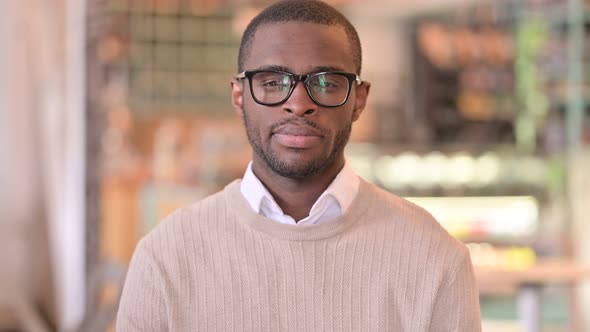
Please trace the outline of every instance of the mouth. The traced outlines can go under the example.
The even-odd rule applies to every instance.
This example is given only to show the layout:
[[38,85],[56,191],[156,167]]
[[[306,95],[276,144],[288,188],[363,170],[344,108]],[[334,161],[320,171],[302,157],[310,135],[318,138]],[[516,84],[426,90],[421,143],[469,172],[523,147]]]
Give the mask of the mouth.
[[307,149],[315,147],[321,143],[323,136],[321,132],[314,128],[306,125],[285,125],[274,131],[272,137],[276,142],[285,147],[297,149]]

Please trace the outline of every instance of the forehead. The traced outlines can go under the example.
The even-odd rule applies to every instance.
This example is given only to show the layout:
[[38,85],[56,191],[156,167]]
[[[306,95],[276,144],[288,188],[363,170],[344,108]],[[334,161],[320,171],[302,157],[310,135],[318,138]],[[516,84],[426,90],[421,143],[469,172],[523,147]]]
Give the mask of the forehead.
[[252,42],[250,46],[250,50],[245,62],[245,69],[249,70],[273,66],[284,67],[295,73],[300,74],[316,71],[316,68],[331,68],[344,71],[354,72],[355,68],[349,41],[343,27],[303,22],[286,22],[284,23],[271,23],[260,26],[256,31]]

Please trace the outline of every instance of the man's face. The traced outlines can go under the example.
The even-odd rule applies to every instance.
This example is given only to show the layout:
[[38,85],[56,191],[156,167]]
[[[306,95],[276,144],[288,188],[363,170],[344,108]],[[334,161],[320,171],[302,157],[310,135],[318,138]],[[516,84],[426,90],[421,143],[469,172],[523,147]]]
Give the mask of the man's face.
[[[318,174],[336,165],[342,165],[344,161],[343,150],[350,135],[352,123],[357,120],[365,105],[370,84],[364,83],[359,86],[353,83],[348,101],[344,105],[336,107],[322,107],[315,104],[308,95],[303,82],[298,82],[288,100],[276,106],[264,106],[255,102],[250,92],[248,80],[244,79],[240,82],[232,82],[232,99],[234,107],[243,116],[248,138],[255,152],[253,163],[262,163],[276,174],[291,178],[303,178]],[[355,68],[351,54],[349,43],[343,28],[310,23],[289,22],[263,25],[257,29],[244,65],[245,70],[278,69],[299,75],[325,71],[341,71],[355,73]]]

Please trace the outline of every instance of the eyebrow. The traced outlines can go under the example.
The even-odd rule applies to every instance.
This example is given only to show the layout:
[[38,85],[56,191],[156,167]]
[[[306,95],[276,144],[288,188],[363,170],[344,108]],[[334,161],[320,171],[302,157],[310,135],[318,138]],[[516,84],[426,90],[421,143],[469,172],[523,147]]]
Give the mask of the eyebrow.
[[[255,70],[274,70],[287,72],[292,73],[292,72],[288,67],[279,65],[268,65],[264,66],[261,66],[256,68]],[[339,67],[327,66],[314,66],[312,71],[310,73],[324,72],[329,71],[346,71]]]
[[330,66],[316,66],[312,68],[314,68],[314,72],[335,71],[345,71],[343,68]]
[[287,72],[291,72],[288,67],[277,65],[267,65],[265,66],[261,66],[254,69],[257,70],[274,70]]

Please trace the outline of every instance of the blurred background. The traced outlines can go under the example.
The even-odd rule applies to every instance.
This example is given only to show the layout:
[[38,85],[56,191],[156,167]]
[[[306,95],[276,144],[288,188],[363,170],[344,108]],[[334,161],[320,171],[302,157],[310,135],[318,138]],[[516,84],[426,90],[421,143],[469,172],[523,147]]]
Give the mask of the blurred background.
[[[256,0],[0,0],[0,208],[0,331],[111,331],[126,268],[138,240],[170,212],[218,190],[242,174],[252,155],[241,123],[230,106],[229,79],[237,73],[237,52],[241,34],[250,19],[272,1]],[[348,161],[361,177],[427,208],[452,235],[469,246],[479,284],[484,331],[590,331],[590,225],[586,210],[590,202],[590,0],[331,0],[356,25],[364,48],[363,78],[373,83],[368,108],[356,124],[346,153]]]

